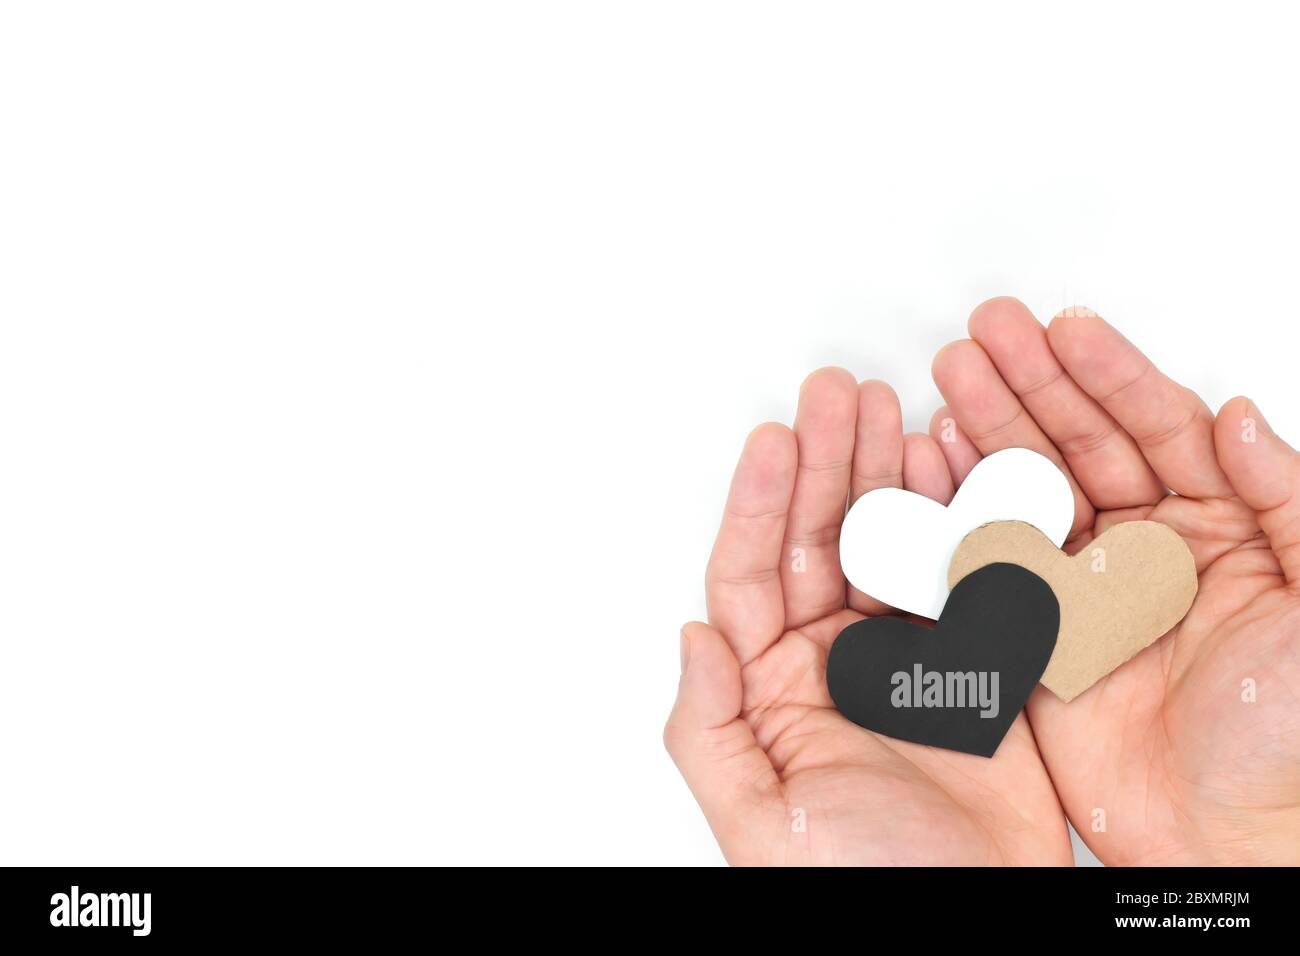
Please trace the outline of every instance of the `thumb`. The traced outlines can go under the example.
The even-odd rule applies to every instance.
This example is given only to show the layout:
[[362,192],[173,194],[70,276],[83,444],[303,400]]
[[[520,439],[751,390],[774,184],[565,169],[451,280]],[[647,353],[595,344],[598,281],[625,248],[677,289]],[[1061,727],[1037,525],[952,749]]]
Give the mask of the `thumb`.
[[739,716],[742,702],[741,672],[736,656],[720,633],[706,624],[692,622],[682,628],[682,669],[677,698],[664,730],[665,745],[703,811],[727,858],[733,861],[743,847],[754,848],[752,827],[781,812],[779,780],[766,754],[759,747],[748,724]]
[[1257,518],[1289,584],[1300,584],[1300,454],[1275,434],[1255,405],[1246,398],[1238,397],[1228,401],[1219,412],[1214,427],[1216,455],[1234,490],[1244,503],[1257,512]]

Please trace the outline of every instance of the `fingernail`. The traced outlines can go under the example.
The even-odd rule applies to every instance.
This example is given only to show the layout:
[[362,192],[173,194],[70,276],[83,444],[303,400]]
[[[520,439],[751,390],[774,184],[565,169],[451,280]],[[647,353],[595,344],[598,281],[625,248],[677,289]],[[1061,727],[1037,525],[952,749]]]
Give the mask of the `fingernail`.
[[680,632],[680,649],[681,671],[683,675],[686,671],[690,656],[690,642],[684,629]]
[[1098,317],[1098,313],[1085,306],[1076,306],[1067,307],[1057,314],[1060,317]]

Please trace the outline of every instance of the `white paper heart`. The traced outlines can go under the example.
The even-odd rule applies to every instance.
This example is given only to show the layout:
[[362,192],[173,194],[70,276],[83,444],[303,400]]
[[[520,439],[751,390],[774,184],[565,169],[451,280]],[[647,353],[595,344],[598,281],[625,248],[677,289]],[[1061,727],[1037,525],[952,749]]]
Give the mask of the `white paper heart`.
[[1052,461],[1027,449],[1013,448],[999,451],[981,460],[968,475],[947,508],[922,495],[895,488],[880,488],[864,494],[849,510],[841,529],[840,558],[844,575],[857,589],[895,608],[937,620],[948,597],[948,565],[966,533],[991,521],[1018,520],[1033,525],[1058,547],[1064,542],[1074,519],[1074,499],[1068,480]]

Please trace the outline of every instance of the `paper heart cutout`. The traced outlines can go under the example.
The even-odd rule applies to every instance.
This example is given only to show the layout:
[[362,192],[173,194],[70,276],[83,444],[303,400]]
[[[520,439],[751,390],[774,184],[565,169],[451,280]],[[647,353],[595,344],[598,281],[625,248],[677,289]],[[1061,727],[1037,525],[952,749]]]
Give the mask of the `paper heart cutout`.
[[1059,622],[1057,599],[1046,582],[1016,564],[993,564],[970,573],[954,589],[933,629],[895,616],[868,617],[845,628],[833,643],[827,659],[827,681],[832,700],[843,715],[864,728],[892,737],[991,758],[1041,676],[1055,647]]
[[1166,525],[1150,521],[1135,521],[1114,525],[1071,558],[1035,528],[1020,522],[995,522],[972,531],[957,548],[948,577],[955,587],[978,569],[999,562],[1015,562],[1050,584],[1060,604],[1061,627],[1053,655],[1040,681],[1064,701],[1070,701],[1174,627],[1187,613],[1197,592],[1198,583],[1194,557],[1179,535]]
[[1001,520],[1020,520],[1035,526],[1058,545],[1064,542],[1074,519],[1074,499],[1068,480],[1050,460],[1027,449],[1004,449],[983,459],[973,468],[947,507],[919,494],[895,488],[880,488],[866,493],[853,504],[843,522],[840,541],[840,561],[845,576],[855,587],[891,607],[937,620],[948,598],[948,570],[954,551],[967,533],[985,523]]

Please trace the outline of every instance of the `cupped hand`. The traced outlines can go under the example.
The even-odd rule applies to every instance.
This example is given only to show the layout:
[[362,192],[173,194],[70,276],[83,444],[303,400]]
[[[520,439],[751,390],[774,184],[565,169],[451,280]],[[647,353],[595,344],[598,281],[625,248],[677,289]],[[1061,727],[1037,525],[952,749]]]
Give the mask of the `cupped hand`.
[[970,339],[950,344],[934,359],[934,378],[946,402],[931,426],[957,484],[980,457],[1009,446],[1030,448],[1054,459],[1070,478],[1076,498],[1076,520],[1065,550],[1075,552],[1114,523],[1145,518],[1164,522],[1184,537],[1199,571],[1199,593],[1188,615],[1174,630],[1067,705],[1040,685],[1027,707],[1034,735],[1068,816],[1093,851],[1105,864],[1300,863],[1300,455],[1274,434],[1259,411],[1245,398],[1233,398],[1215,416],[1194,393],[1170,380],[1114,329],[1088,310],[1068,310],[1044,329],[1020,302],[997,298],[977,308],[969,323]]
[[881,737],[852,724],[835,710],[826,687],[826,653],[839,632],[853,621],[888,610],[845,584],[838,557],[838,538],[847,503],[874,487],[900,486],[948,503],[954,486],[940,445],[926,435],[903,435],[897,397],[883,382],[858,383],[844,370],[826,369],[812,375],[802,387],[794,430],[775,424],[762,425],[749,436],[738,464],[705,580],[710,623],[689,623],[682,632],[682,674],[676,703],[665,729],[665,744],[701,806],[729,862],[740,864],[1068,864],[1072,858],[1064,816],[1024,714],[1019,716],[991,760]]

